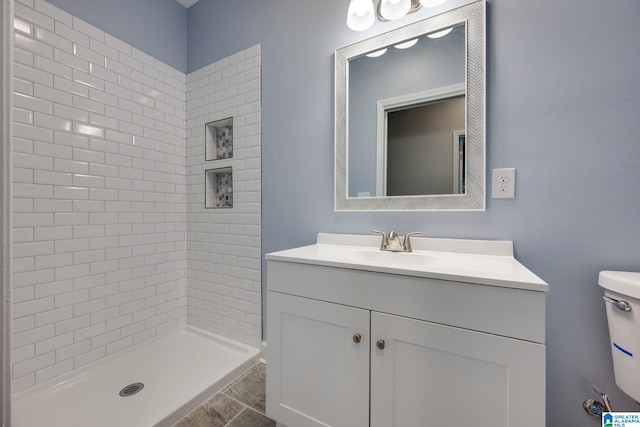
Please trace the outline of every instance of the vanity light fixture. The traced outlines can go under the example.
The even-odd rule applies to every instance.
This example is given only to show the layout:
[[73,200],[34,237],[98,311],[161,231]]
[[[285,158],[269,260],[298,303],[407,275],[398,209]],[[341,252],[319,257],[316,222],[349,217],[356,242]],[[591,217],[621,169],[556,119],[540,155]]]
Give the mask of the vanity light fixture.
[[366,54],[367,57],[374,58],[381,56],[386,53],[387,49],[388,48],[385,48]]
[[368,29],[374,24],[376,16],[381,21],[386,21],[399,19],[418,10],[422,7],[434,7],[442,4],[448,0],[377,0],[377,4],[374,13],[374,3],[376,0],[350,0],[347,17],[347,26],[354,31],[363,31]]
[[400,49],[407,49],[413,46],[417,43],[418,39],[416,38],[411,40],[394,45],[395,48]]
[[[398,49],[407,49],[413,46],[417,43],[418,39],[417,38],[408,41],[397,44],[392,47],[394,47]],[[383,55],[387,52],[388,48],[383,48],[366,54],[367,57],[374,58],[379,57]]]
[[354,31],[363,31],[371,27],[375,21],[373,4],[372,0],[351,0],[348,9],[347,22],[347,26]]
[[434,39],[440,38],[445,36],[451,32],[453,28],[452,27],[443,30],[428,34],[427,33],[427,37]]
[[[397,44],[392,47],[394,47],[398,49],[407,49],[413,46],[417,43],[418,39],[417,38],[412,40],[411,40]],[[374,58],[379,57],[383,55],[387,52],[388,48],[384,48],[366,54],[367,57]]]
[[379,12],[382,17],[388,20],[395,20],[403,17],[408,14],[411,8],[412,2],[411,0],[380,0]]

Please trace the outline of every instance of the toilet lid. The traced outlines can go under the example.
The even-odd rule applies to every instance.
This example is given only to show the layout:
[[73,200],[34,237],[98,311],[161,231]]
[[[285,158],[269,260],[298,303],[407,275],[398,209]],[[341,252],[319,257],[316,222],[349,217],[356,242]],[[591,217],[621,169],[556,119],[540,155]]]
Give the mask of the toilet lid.
[[601,271],[599,274],[599,278],[598,282],[601,287],[624,295],[636,298],[640,298],[640,273],[634,272],[610,271]]

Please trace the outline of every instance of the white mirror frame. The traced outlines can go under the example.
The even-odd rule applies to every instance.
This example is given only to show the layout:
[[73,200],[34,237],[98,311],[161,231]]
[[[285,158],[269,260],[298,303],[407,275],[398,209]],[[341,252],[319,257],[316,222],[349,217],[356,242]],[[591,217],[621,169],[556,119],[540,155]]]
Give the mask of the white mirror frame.
[[[469,4],[336,50],[335,55],[335,211],[429,211],[434,210],[457,211],[484,211],[486,204],[485,190],[486,186],[485,112],[486,70],[485,55],[485,37],[486,5],[485,0],[480,0]],[[349,60],[373,51],[446,28],[452,27],[465,23],[466,29],[466,120],[467,176],[466,194],[378,197],[348,197],[348,97]]]

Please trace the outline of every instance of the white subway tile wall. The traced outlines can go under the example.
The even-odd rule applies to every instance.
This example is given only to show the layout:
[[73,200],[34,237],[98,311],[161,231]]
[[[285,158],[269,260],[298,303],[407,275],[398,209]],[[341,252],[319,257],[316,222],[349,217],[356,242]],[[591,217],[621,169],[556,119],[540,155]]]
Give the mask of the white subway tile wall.
[[[18,392],[98,360],[188,322],[208,330],[259,348],[261,339],[261,48],[257,45],[192,73],[188,76],[42,0],[17,0],[15,8],[14,121],[14,220],[13,389]],[[228,117],[234,117],[234,158],[205,163],[204,124]],[[204,209],[205,169],[233,166],[233,209]]]
[[[257,348],[261,346],[261,45],[256,45],[193,72],[187,76],[187,182],[188,306],[188,323]],[[233,208],[205,209],[205,170],[227,167],[233,168]],[[205,123],[233,117],[233,158],[205,161]]]
[[187,323],[187,260],[186,75],[162,63],[98,29],[41,0],[18,0],[15,5],[14,166],[14,220],[13,389],[17,392],[60,375]]

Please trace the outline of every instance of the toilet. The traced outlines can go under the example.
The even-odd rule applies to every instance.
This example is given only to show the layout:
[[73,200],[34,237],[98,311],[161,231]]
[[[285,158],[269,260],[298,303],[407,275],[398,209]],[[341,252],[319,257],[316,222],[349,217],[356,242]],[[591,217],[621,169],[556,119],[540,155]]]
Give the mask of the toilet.
[[615,378],[616,383],[621,390],[638,402],[640,402],[640,273],[615,271],[600,271],[598,283],[605,291],[603,298],[605,302],[611,345]]

